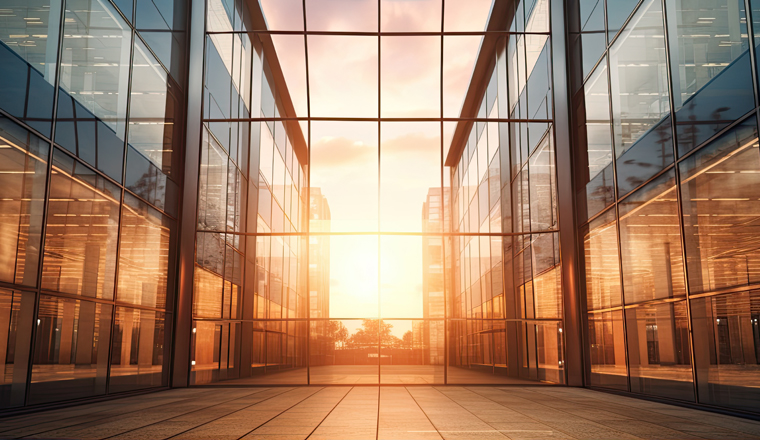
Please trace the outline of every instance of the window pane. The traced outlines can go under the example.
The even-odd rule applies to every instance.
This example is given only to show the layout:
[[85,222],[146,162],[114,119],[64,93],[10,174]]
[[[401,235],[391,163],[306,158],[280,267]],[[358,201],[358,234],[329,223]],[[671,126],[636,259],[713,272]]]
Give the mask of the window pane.
[[253,342],[252,347],[253,353],[251,367],[252,376],[226,382],[230,384],[257,384],[261,385],[278,384],[292,385],[297,384],[305,385],[308,381],[307,376],[307,336],[308,323],[304,321],[269,321],[269,322],[253,322]]
[[66,6],[64,33],[60,75],[60,87],[66,93],[59,95],[58,114],[59,121],[56,130],[56,142],[115,179],[121,181],[123,157],[123,141],[125,133],[128,82],[131,41],[131,30],[109,3],[102,0],[71,0]]
[[129,124],[128,144],[141,153],[166,174],[170,176],[177,174],[178,160],[181,154],[178,141],[181,137],[182,130],[179,88],[173,81],[169,80],[167,74],[139,39],[135,39]]
[[760,254],[753,244],[756,236],[755,225],[759,222],[758,214],[760,194],[760,166],[756,123],[751,119],[689,157],[680,164],[685,239],[690,293],[704,292],[734,286],[752,284],[760,282]]
[[536,325],[536,345],[538,379],[544,381],[561,384],[565,382],[564,359],[564,351],[562,329],[562,322]]
[[113,184],[60,151],[56,150],[53,157],[53,171],[50,187],[50,201],[47,216],[47,224],[43,265],[42,288],[73,294],[106,299],[113,299],[119,217],[120,189]]
[[44,207],[44,200],[49,144],[5,118],[0,118],[0,281],[31,286],[36,286],[37,278],[40,242]]
[[540,232],[550,230],[556,230],[558,227],[557,208],[555,156],[553,138],[551,132],[541,143],[529,161],[530,209],[530,232]]
[[318,188],[321,194],[329,205],[330,219],[311,218],[311,232],[373,232],[378,230],[378,124],[371,122],[312,122],[312,128],[310,184],[313,190]]
[[198,229],[210,231],[226,231],[227,181],[229,164],[227,155],[212,136],[204,128],[204,136],[201,155],[201,167],[199,179],[198,212]]
[[[596,214],[611,204],[614,200],[614,191],[611,134],[611,122],[609,106],[608,73],[606,59],[604,59],[585,84],[585,108],[586,118],[585,131],[586,151],[578,155],[579,161],[577,182],[582,186],[578,192],[578,197],[585,206],[579,214],[582,218],[587,218]],[[581,166],[583,162],[587,162],[586,167]],[[580,138],[579,145],[584,140]]]
[[3,79],[3,83],[0,87],[0,106],[10,114],[22,120],[46,136],[50,136],[53,106],[55,73],[58,54],[58,43],[61,8],[62,2],[46,0],[15,0],[4,2],[2,22],[0,29],[0,65],[0,75]]
[[362,320],[325,320],[311,321],[310,340],[310,384],[379,384],[379,319],[364,319]]
[[621,310],[588,315],[590,353],[591,361],[591,385],[608,388],[627,390],[627,380],[624,326]]
[[441,32],[442,20],[441,14],[442,10],[441,0],[425,0],[408,2],[407,1],[380,0],[381,20],[381,32]]
[[[330,36],[308,35],[310,108],[312,117],[378,117],[378,37],[354,36]],[[342,56],[335,57],[335,50],[339,46]]]
[[637,1],[623,0],[607,0],[607,17],[609,36],[609,40],[611,41],[622,27],[637,5]]
[[625,194],[674,161],[668,116],[670,112],[662,10],[661,3],[655,0],[645,0],[610,50],[611,90],[618,181],[620,195]]
[[169,286],[170,263],[173,259],[174,222],[154,209],[139,201],[127,193],[122,211],[117,301],[150,307],[161,308],[167,307],[167,293],[172,291]]
[[594,220],[584,228],[583,236],[585,253],[585,271],[587,306],[589,310],[600,309],[618,306],[621,304],[621,292],[617,234],[614,210],[609,210],[600,217]]
[[107,378],[112,309],[111,305],[42,295],[40,299],[29,400],[33,404],[72,399],[105,394]]
[[380,176],[380,227],[382,232],[432,232],[441,231],[442,225],[440,219],[441,209],[439,204],[434,216],[424,219],[422,214],[428,197],[434,192],[440,193],[441,181],[441,158],[440,123],[381,123]]
[[694,400],[694,394],[686,301],[681,302],[640,307],[626,310],[626,319],[631,380],[631,391],[683,400]]
[[436,274],[424,271],[426,245],[428,237],[416,236],[381,236],[380,241],[380,276],[381,316],[388,318],[417,318],[428,317],[425,310],[430,305],[425,302],[430,297],[425,295],[425,288],[432,283],[442,287],[441,273]]
[[31,348],[35,300],[35,293],[15,291],[0,289],[0,356],[2,372],[0,376],[0,408],[6,408],[23,406],[25,402],[29,353]]
[[744,0],[667,0],[669,30],[670,40],[670,50],[679,155],[690,151],[727,125],[754,108],[754,101],[745,6]]
[[627,304],[651,300],[686,296],[685,282],[675,181],[675,173],[671,171],[654,180],[638,191],[625,199],[619,204],[620,220],[620,234],[625,298]]
[[109,386],[109,393],[145,388],[166,386],[168,381],[169,367],[169,347],[167,335],[170,331],[166,327],[166,314],[154,311],[117,307],[115,317]]
[[758,347],[760,347],[760,291],[751,291],[697,299],[691,302],[692,310],[693,332],[699,401],[701,403],[731,407],[748,411],[755,411],[760,394],[757,387],[751,384],[756,384],[760,376]]
[[445,325],[444,321],[412,320],[382,320],[380,330],[380,383],[385,384],[407,384],[412,383],[423,384],[444,384],[444,379]]
[[[329,318],[376,318],[379,312],[378,283],[378,236],[370,236],[348,235],[346,236],[329,236],[329,242],[326,236],[321,243],[329,245],[329,286]],[[316,243],[310,243],[310,266],[319,253],[315,250]]]
[[[383,36],[381,40],[381,117],[440,117],[441,38],[428,36],[396,37]],[[423,6],[428,0],[420,2],[393,2],[394,5],[418,4]]]
[[307,26],[308,31],[340,31],[373,32],[378,31],[378,0],[308,0],[306,4]]

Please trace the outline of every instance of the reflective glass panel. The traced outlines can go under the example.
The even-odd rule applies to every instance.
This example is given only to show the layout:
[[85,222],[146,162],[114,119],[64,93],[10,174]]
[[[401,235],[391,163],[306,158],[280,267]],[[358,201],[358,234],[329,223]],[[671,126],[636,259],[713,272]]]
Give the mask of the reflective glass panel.
[[610,49],[609,54],[611,81],[612,110],[619,191],[621,196],[645,181],[674,160],[671,131],[668,116],[670,112],[662,5],[657,0],[645,0]]
[[311,322],[310,341],[310,384],[379,384],[379,352],[380,333],[389,335],[388,325],[377,319],[365,319],[361,320],[320,320]]
[[22,120],[46,136],[50,135],[52,118],[56,64],[58,56],[58,42],[62,2],[46,0],[15,0],[4,2],[0,19],[0,76],[4,79],[0,89],[0,107],[14,116]]
[[103,0],[73,0],[68,2],[65,14],[64,34],[60,73],[60,86],[63,92],[58,99],[58,123],[56,127],[56,142],[115,179],[121,181],[123,158],[123,140],[125,135],[128,81],[131,47],[131,29],[109,3]]
[[622,311],[614,311],[592,314],[588,315],[589,337],[591,365],[591,385],[608,388],[627,390],[627,376],[625,342],[625,335]]
[[125,199],[122,211],[117,300],[147,307],[163,308],[167,307],[167,294],[171,291],[170,286],[171,274],[169,268],[173,258],[174,222],[154,209],[129,194],[125,194]]
[[627,304],[651,300],[685,296],[686,292],[675,180],[675,172],[669,171],[622,201],[619,205],[621,250],[625,299]]
[[72,294],[113,300],[121,191],[118,187],[58,149],[54,151],[43,264],[42,288]]
[[586,122],[585,126],[586,136],[586,149],[585,154],[579,154],[579,163],[587,162],[586,167],[577,167],[578,181],[583,187],[579,189],[578,199],[586,203],[585,210],[581,211],[580,216],[593,216],[611,204],[614,200],[614,191],[611,134],[611,122],[609,106],[608,75],[606,57],[589,78],[584,87]]
[[754,108],[754,101],[745,6],[744,0],[667,0],[669,34],[678,38],[670,37],[670,54],[672,66],[673,93],[679,155],[690,151],[727,125]]
[[755,226],[760,220],[758,213],[760,174],[760,161],[756,123],[753,116],[748,122],[743,123],[680,163],[686,253],[690,293],[705,292],[735,286],[757,283],[760,278],[760,254],[754,244]]
[[29,399],[30,403],[36,404],[105,394],[107,378],[112,309],[111,305],[79,300],[60,298],[42,295],[40,298]]
[[0,408],[6,408],[23,406],[25,401],[27,380],[28,362],[31,347],[35,301],[35,294],[33,293],[0,289],[0,367],[2,371],[0,378]]
[[645,306],[626,310],[626,322],[628,341],[628,351],[631,379],[631,391],[683,400],[694,400],[694,394],[687,310],[686,302],[679,302]]
[[444,384],[445,321],[411,320],[382,320],[380,340],[380,383],[385,384]]
[[147,49],[140,39],[135,39],[129,123],[128,144],[147,158],[158,168],[166,174],[172,176],[176,174],[181,152],[178,141],[181,137],[182,126],[181,119],[182,114],[178,86],[170,80],[166,72]]
[[378,28],[378,0],[308,0],[306,3],[307,31],[335,31],[376,32]]
[[431,196],[440,195],[441,181],[441,158],[440,123],[407,123],[381,123],[380,174],[380,229],[384,232],[438,232],[442,230],[440,202],[428,216],[424,214],[425,204]]
[[31,286],[36,286],[40,242],[43,218],[45,187],[49,149],[49,144],[6,118],[0,118],[0,281]]
[[[400,36],[396,37],[384,36],[381,40],[381,64],[380,68],[381,88],[381,117],[440,117],[441,37],[423,36]],[[395,5],[420,4],[424,5],[428,0],[420,2],[389,2]]]
[[144,388],[166,386],[168,379],[169,355],[169,346],[167,336],[170,330],[166,328],[166,315],[162,313],[148,310],[141,310],[122,307],[117,307],[115,316],[109,385],[109,392],[118,392]]
[[691,300],[692,312],[695,366],[696,366],[699,402],[751,411],[755,411],[760,394],[758,387],[751,385],[757,383],[760,378],[760,327],[760,291],[751,291]]
[[619,306],[621,302],[621,292],[620,273],[618,255],[618,242],[614,210],[610,210],[584,227],[583,237],[585,253],[585,270],[587,305],[589,310]]
[[[310,183],[312,190],[318,188],[329,207],[330,218],[311,218],[311,232],[373,232],[378,230],[378,124],[373,122],[311,122],[311,158]],[[423,200],[419,200],[420,204],[417,212],[419,216]]]

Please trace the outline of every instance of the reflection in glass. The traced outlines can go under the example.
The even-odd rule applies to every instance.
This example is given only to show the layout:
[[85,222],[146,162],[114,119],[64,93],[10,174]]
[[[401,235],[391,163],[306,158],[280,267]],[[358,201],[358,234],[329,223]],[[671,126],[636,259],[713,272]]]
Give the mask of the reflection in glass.
[[131,41],[131,30],[109,3],[102,0],[71,0],[66,6],[63,44],[60,74],[60,86],[63,92],[58,96],[58,123],[56,127],[56,142],[88,163],[105,172],[117,181],[121,181],[122,170],[123,140],[125,136],[128,82]]
[[104,394],[106,390],[111,324],[112,306],[93,302],[53,297],[42,295],[40,298],[29,399],[31,403],[35,404]]
[[190,384],[195,385],[230,379],[237,379],[239,372],[239,360],[237,348],[240,337],[241,324],[232,322],[194,321],[191,339],[191,359]]
[[682,302],[660,304],[635,308],[626,310],[626,320],[631,380],[631,391],[640,393],[693,401],[694,395],[687,311],[686,302]]
[[444,321],[400,320],[382,320],[382,331],[388,330],[381,335],[380,360],[380,383],[385,384],[443,384],[444,380],[445,325]]
[[124,206],[122,210],[117,300],[121,302],[164,309],[167,304],[167,293],[171,292],[169,279],[170,273],[169,269],[173,251],[173,221],[129,194],[125,194]]
[[667,0],[668,12],[669,35],[678,37],[670,37],[670,54],[672,66],[673,93],[679,155],[687,153],[732,122],[754,108],[754,101],[745,4],[743,0]]
[[181,151],[173,151],[179,147],[177,140],[181,138],[181,112],[178,86],[168,78],[168,74],[150,53],[140,39],[135,39],[129,119],[128,144],[141,153],[166,174],[172,176],[176,174]]
[[609,211],[591,222],[584,228],[583,237],[585,256],[586,298],[588,310],[600,309],[619,306],[622,300],[621,296],[620,273],[618,257],[618,242],[614,209]]
[[579,214],[586,218],[591,217],[613,203],[614,197],[611,134],[611,122],[609,106],[608,77],[606,57],[589,78],[584,87],[586,122],[585,126],[586,136],[586,151],[582,154],[578,155],[581,163],[587,162],[586,167],[577,167],[579,188],[579,200],[585,202],[586,208]]
[[641,184],[673,161],[673,149],[668,116],[670,111],[662,6],[659,0],[645,0],[609,51],[613,121],[619,190],[621,196]]
[[36,286],[40,242],[43,218],[45,186],[49,145],[36,136],[5,118],[0,118],[0,281],[31,286]]
[[440,123],[381,123],[380,172],[380,229],[384,232],[440,232],[442,227],[441,221],[434,218],[440,218],[440,212],[435,216],[426,220],[420,217],[421,207],[431,193],[436,191],[440,193],[441,175]]
[[756,227],[760,221],[758,214],[760,194],[760,168],[756,122],[753,117],[703,148],[680,163],[685,240],[690,292],[695,293],[760,282],[760,269]]
[[751,411],[757,411],[757,403],[760,398],[760,311],[760,291],[750,291],[697,299],[691,301],[693,326],[694,352],[697,377],[699,402]]
[[377,384],[379,380],[379,346],[381,333],[387,344],[392,337],[390,325],[376,319],[366,319],[362,320],[323,320],[311,321],[310,342],[310,384]]
[[0,408],[10,408],[24,405],[26,390],[29,352],[31,345],[31,339],[35,302],[35,297],[33,293],[0,289],[0,369]]
[[422,318],[425,314],[426,307],[430,311],[432,305],[424,301],[431,298],[430,291],[425,295],[425,288],[433,284],[439,286],[440,301],[442,307],[442,272],[434,273],[425,271],[424,260],[430,256],[422,255],[431,251],[427,245],[430,240],[436,240],[432,237],[412,236],[380,236],[380,298],[381,316],[387,318]]
[[117,307],[115,316],[109,386],[109,392],[116,392],[153,387],[166,386],[168,381],[169,345],[165,344],[166,338],[166,325],[165,314],[148,310],[141,310],[122,307]]
[[[443,76],[442,90],[443,94],[443,117],[460,117],[464,98],[468,89],[477,58],[478,50],[483,39],[483,36],[454,36],[448,35],[443,37],[443,58],[442,62]],[[445,12],[448,16],[450,9],[456,8],[458,3],[447,3]],[[447,147],[451,144],[450,139],[443,144]],[[471,2],[460,4],[469,8]],[[477,2],[487,1],[490,5],[491,0],[477,0]]]
[[591,385],[608,388],[627,390],[627,376],[624,326],[622,312],[618,311],[588,314],[589,339],[591,364]]
[[[309,78],[310,108],[312,117],[378,117],[378,37],[354,36],[336,36],[308,35],[309,66],[308,64]],[[334,56],[336,47],[340,48],[341,57]]]
[[55,150],[53,160],[42,275],[42,288],[72,294],[107,299],[113,299],[121,190],[107,180],[59,150]]
[[[402,37],[386,36],[381,38],[380,76],[381,80],[381,117],[440,117],[441,38],[436,36],[406,36]],[[416,5],[423,6],[431,0],[411,2],[387,2],[393,5]],[[419,17],[432,17],[429,10]],[[440,19],[437,26],[440,28]]]
[[[321,193],[329,201],[330,211],[330,219],[311,219],[311,230],[326,232],[373,232],[378,230],[378,124],[373,122],[312,122],[311,127],[311,150],[310,183],[312,188],[319,188]],[[425,194],[421,194],[415,220],[418,225],[420,221],[419,210]]]
[[307,20],[307,30],[314,31],[376,32],[378,28],[378,0],[310,0],[305,3]]
[[380,9],[381,13],[380,28],[380,32],[440,32],[442,19],[441,15],[442,9],[442,0],[424,0],[408,2],[409,1],[380,0]]
[[0,107],[12,115],[20,119],[46,136],[50,136],[52,116],[57,55],[62,2],[46,0],[15,0],[3,2],[2,25],[0,29],[0,77],[4,79],[0,89]]
[[671,170],[651,182],[619,203],[621,251],[625,299],[628,304],[651,300],[685,296],[686,292],[675,181],[675,173]]
[[[376,318],[379,312],[378,281],[378,236],[344,235],[329,236],[329,241],[320,242],[329,246],[329,318]],[[314,248],[321,243],[312,241],[310,245],[310,265],[315,264],[324,266],[324,259],[322,251]],[[408,270],[420,272],[421,268],[419,263]]]

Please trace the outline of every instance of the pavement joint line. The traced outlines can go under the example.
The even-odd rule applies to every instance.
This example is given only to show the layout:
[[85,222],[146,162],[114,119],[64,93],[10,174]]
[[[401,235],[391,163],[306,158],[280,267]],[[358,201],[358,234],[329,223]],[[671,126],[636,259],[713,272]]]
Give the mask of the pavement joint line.
[[[196,412],[205,410],[209,408],[207,405],[206,407],[187,412],[174,416],[155,422],[142,426],[124,431],[118,433],[107,437],[104,437],[100,440],[104,440],[119,436],[151,426],[166,422],[176,418],[185,416]],[[255,395],[265,391],[273,389],[274,388],[264,388],[259,391],[247,394],[246,395],[231,399],[213,404],[212,407],[232,402],[241,399]],[[274,397],[283,394],[289,390],[284,391],[271,397]],[[188,431],[183,431],[181,434]]]
[[[351,386],[350,388],[336,404],[330,410],[320,421],[316,426],[308,435],[304,440],[308,440],[327,418],[338,406],[345,398],[355,387]],[[322,388],[325,389],[327,388]]]
[[[59,413],[65,411],[72,410],[76,411],[81,410],[92,404],[90,402],[76,407],[62,408],[46,410],[25,415],[29,420],[29,424],[12,428],[0,430],[0,434],[18,429],[22,429],[26,427],[38,424],[40,422],[33,422],[32,419],[36,419],[42,414],[46,413],[51,414]],[[90,412],[87,414],[98,414],[108,411],[119,406],[118,402],[121,401],[132,398],[138,398],[142,396],[124,396],[123,399],[118,397],[112,400],[102,403],[106,404],[105,407],[97,411]],[[158,404],[125,412],[120,412],[119,414],[126,414],[152,408],[163,404],[161,403]],[[62,416],[54,419],[46,420],[44,422],[54,422],[70,418],[72,416]],[[174,403],[192,399],[194,397],[178,397]],[[87,422],[81,422],[76,424],[89,423]],[[47,432],[50,430],[38,432],[41,433]],[[77,425],[73,425],[65,426],[63,428]],[[96,419],[92,421],[102,420],[100,419]]]
[[[326,388],[323,387],[318,389],[313,392],[289,407],[285,409],[276,415],[271,417],[248,432],[242,436],[237,439],[240,440],[254,432],[257,429],[263,426],[267,423],[293,408],[314,395]],[[247,407],[231,413],[226,415],[233,414],[249,407]],[[304,387],[296,387],[290,390],[291,391],[297,389],[304,388]],[[256,404],[266,401],[270,399],[266,399]],[[282,393],[277,395],[278,396],[286,393]],[[168,437],[170,438],[177,437],[176,436]],[[305,387],[307,389],[309,387]]]
[[[533,402],[548,409],[549,412],[553,411],[557,411],[576,417],[580,417],[592,424],[600,426],[619,433],[629,435],[638,439],[642,439],[641,437],[612,428],[581,416],[574,415],[563,410],[550,407],[541,403]],[[545,423],[529,415],[528,415],[516,408],[511,408],[486,396],[471,390],[468,388],[469,391],[499,405],[517,412],[522,415],[531,419],[538,423],[546,425]],[[551,428],[572,438],[577,438],[577,437],[559,428]],[[496,388],[500,391],[509,394],[506,390]]]
[[436,430],[434,431],[407,431],[410,432],[437,432],[439,436],[443,439],[441,432],[449,432],[447,431],[442,431],[438,430],[438,429],[432,421],[427,413],[422,408],[419,403],[410,392],[408,387],[404,387],[407,392],[412,399],[418,407],[420,410],[425,416],[431,425]]
[[[25,434],[20,438],[30,437],[28,436],[42,434],[53,431],[70,428],[81,425],[100,421],[114,417],[112,416],[104,416],[96,419],[58,427],[37,432],[30,434]],[[166,402],[158,403],[159,404],[124,412],[120,412],[116,415],[120,416],[124,415],[152,409],[166,404]],[[175,404],[186,401],[192,400],[195,397],[186,397],[170,403]],[[100,414],[109,411],[111,405],[109,407],[99,411],[95,411],[94,414]],[[12,431],[16,429],[21,429],[31,425],[25,425],[27,426],[14,428],[0,432],[1,433]],[[48,421],[52,422],[66,419],[66,417],[61,418]],[[113,406],[118,408],[118,405],[114,404]],[[42,414],[40,412],[36,415]],[[91,404],[87,404],[88,407]],[[117,400],[112,401],[116,402]]]
[[[442,392],[436,387],[433,387],[434,390],[444,397],[448,399],[466,411],[471,414],[484,423],[494,429],[494,431],[498,431],[491,424],[482,419],[482,418],[463,406],[463,405],[458,402]],[[461,388],[469,391],[470,390],[465,387],[459,387]],[[477,393],[472,393],[475,394]]]

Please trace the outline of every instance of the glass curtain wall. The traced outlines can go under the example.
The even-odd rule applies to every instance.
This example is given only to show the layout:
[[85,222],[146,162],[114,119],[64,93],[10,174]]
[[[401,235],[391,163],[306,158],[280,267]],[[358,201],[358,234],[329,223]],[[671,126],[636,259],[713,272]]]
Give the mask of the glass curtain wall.
[[451,314],[449,383],[478,379],[453,376],[473,369],[488,371],[499,377],[513,376],[562,384],[565,378],[562,330],[562,298],[558,233],[556,161],[553,128],[553,96],[551,58],[550,9],[549,0],[538,0],[531,2],[517,2],[509,34],[502,35],[491,56],[494,67],[484,82],[487,86],[477,109],[476,121],[467,125],[460,145],[451,145],[461,149],[456,165],[451,167],[453,231],[461,234],[452,239],[451,247],[453,279]]
[[581,63],[570,70],[576,131],[574,156],[580,244],[582,242],[590,385],[755,412],[760,394],[760,343],[757,320],[757,254],[751,229],[756,223],[758,152],[755,45],[760,9],[759,2],[739,0],[644,0],[637,2],[591,0],[572,4],[571,40]]
[[[467,2],[365,0],[352,2],[294,2],[264,1],[251,4],[207,0],[203,137],[194,280],[191,383],[288,384],[505,383],[529,378],[564,383],[554,147],[548,0],[530,1],[493,13],[491,0]],[[491,64],[484,79],[472,77],[477,63]],[[507,56],[519,57],[522,71],[507,71]],[[455,138],[463,138],[467,156],[463,166]],[[473,112],[463,103],[468,99],[478,101]],[[520,212],[520,226],[513,225],[514,212]],[[510,202],[513,198],[525,201],[517,208]],[[490,86],[475,92],[480,83]]]
[[[176,229],[178,197],[181,181],[183,76],[170,61],[181,55],[187,18],[183,2],[163,2],[159,9],[150,1],[64,0],[5,1],[0,19],[0,203],[0,354],[3,371],[0,381],[0,409],[12,408],[168,385],[175,282]],[[150,36],[156,33],[171,34],[178,44],[164,46]]]

